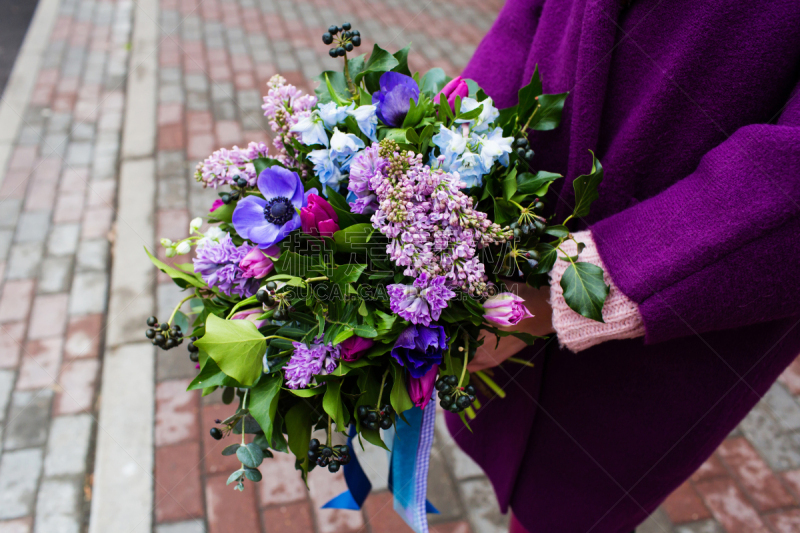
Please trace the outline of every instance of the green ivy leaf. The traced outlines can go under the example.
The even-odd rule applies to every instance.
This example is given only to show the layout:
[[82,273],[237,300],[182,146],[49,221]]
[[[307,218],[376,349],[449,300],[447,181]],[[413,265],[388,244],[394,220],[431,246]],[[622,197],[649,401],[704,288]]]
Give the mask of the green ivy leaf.
[[535,175],[528,172],[524,172],[516,176],[517,186],[516,194],[519,196],[533,195],[539,197],[544,196],[552,182],[563,177],[562,175],[545,171],[538,171]]
[[353,78],[356,85],[359,85],[363,76],[370,72],[384,72],[389,71],[397,67],[400,63],[392,54],[375,44],[371,54],[363,70]]
[[260,447],[252,443],[240,447],[236,451],[236,455],[239,461],[246,467],[254,469],[258,467],[263,461],[263,453]]
[[404,369],[395,364],[392,364],[392,368],[394,381],[390,395],[390,401],[392,406],[397,413],[402,413],[414,406],[407,391],[403,376],[404,372]]
[[569,234],[569,230],[563,225],[555,225],[553,226],[548,226],[545,230],[545,234],[558,238],[566,238]]
[[408,56],[410,49],[410,44],[393,54],[393,57],[398,61],[398,65],[393,68],[392,71],[401,73],[410,76],[412,75],[409,69],[408,64]]
[[375,230],[371,223],[358,223],[341,230],[335,232],[333,238],[340,252],[360,252],[367,253],[369,245],[368,242]]
[[[283,164],[278,161],[277,159],[263,157],[253,160],[253,162],[257,175],[259,175],[266,169],[274,166],[278,166],[283,167]],[[216,214],[217,210],[212,213]],[[218,208],[222,210],[222,207]]]
[[342,402],[341,391],[341,382],[337,380],[331,380],[327,382],[327,389],[323,398],[323,408],[335,423],[338,431],[344,431],[346,427],[346,423],[345,418],[349,418],[349,415],[345,416],[345,408]]
[[590,263],[578,262],[570,265],[563,274],[560,284],[564,292],[564,298],[569,307],[584,317],[600,322],[604,322],[602,315],[602,308],[609,291],[609,286],[605,284],[603,277],[603,269]]
[[209,222],[232,223],[232,215],[237,204],[233,202],[228,204],[224,204],[213,211],[209,213],[208,218]]
[[530,122],[529,127],[534,130],[541,131],[553,130],[560,124],[562,113],[565,101],[569,93],[562,93],[560,94],[543,94],[539,96],[538,102],[540,107],[538,108]]
[[388,451],[390,450],[383,441],[380,436],[379,430],[373,430],[362,426],[361,434],[364,438],[366,440],[373,445],[378,446]]
[[279,372],[262,377],[257,386],[253,387],[250,391],[250,396],[249,409],[250,413],[260,426],[263,432],[267,435],[271,435],[274,421],[275,421],[282,382],[282,374]]
[[225,320],[213,315],[209,315],[206,325],[206,331],[203,337],[194,342],[196,346],[207,353],[217,364],[224,373],[233,378],[246,387],[255,384],[262,372],[262,357],[266,350],[266,341],[252,322],[245,320]]
[[236,382],[219,369],[215,361],[207,357],[198,375],[194,378],[187,388],[187,390],[206,389],[212,387],[217,387],[225,385],[230,386],[235,386]]
[[598,187],[603,178],[603,168],[600,162],[592,151],[589,152],[592,154],[592,164],[591,173],[587,175],[579,175],[573,182],[573,186],[575,193],[575,207],[573,213],[573,217],[584,217],[589,214],[591,205],[599,196]]
[[[366,63],[366,54],[362,54],[352,58],[348,58],[348,70],[352,80],[357,76],[357,75],[363,71]],[[365,105],[363,101],[359,104]]]
[[536,65],[531,80],[528,85],[521,88],[518,93],[518,102],[519,120],[522,125],[527,121],[530,115],[536,107],[538,102],[535,98],[542,94],[542,84],[538,69],[538,65]]
[[358,264],[347,264],[345,265],[339,265],[335,267],[330,277],[330,280],[335,283],[343,283],[343,284],[356,282],[368,265]]
[[310,441],[313,422],[314,409],[308,401],[300,401],[289,410],[286,415],[286,428],[288,436],[288,442],[289,448],[303,466],[304,473],[308,471],[308,446]]
[[557,251],[555,247],[547,243],[538,243],[535,249],[539,254],[539,263],[537,267],[533,272],[536,274],[546,274],[551,270],[557,258]]

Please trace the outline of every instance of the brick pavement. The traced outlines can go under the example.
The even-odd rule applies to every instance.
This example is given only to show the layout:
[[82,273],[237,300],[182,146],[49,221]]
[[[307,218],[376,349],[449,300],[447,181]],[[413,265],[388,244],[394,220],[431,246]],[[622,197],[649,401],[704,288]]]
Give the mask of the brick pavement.
[[[7,158],[0,152],[0,312],[0,421],[3,427],[0,472],[0,533],[86,531],[92,499],[95,438],[106,429],[97,425],[98,383],[101,362],[116,353],[104,349],[105,331],[120,344],[139,340],[123,324],[126,309],[149,313],[147,296],[120,296],[120,312],[107,317],[112,244],[125,227],[115,227],[123,116],[135,116],[138,106],[125,115],[129,47],[135,2],[128,0],[46,0],[57,7],[30,93]],[[265,82],[276,72],[307,89],[310,77],[335,66],[318,37],[331,22],[351,21],[363,34],[366,49],[376,35],[388,49],[413,43],[412,68],[421,71],[437,65],[457,75],[492,22],[502,1],[346,0],[160,0],[160,14],[152,19],[159,33],[155,153],[131,148],[132,172],[148,171],[147,155],[155,160],[155,236],[183,238],[191,218],[202,215],[215,195],[198,187],[192,176],[196,163],[216,148],[270,138],[260,107]],[[296,475],[290,456],[279,456],[265,464],[265,481],[239,494],[223,484],[237,462],[218,453],[226,443],[208,438],[209,423],[231,411],[216,393],[205,398],[184,391],[195,370],[184,348],[156,354],[153,435],[152,530],[158,533],[218,533],[236,530],[270,533],[355,531],[393,533],[409,531],[392,510],[386,487],[386,458],[383,451],[372,449],[361,457],[376,489],[361,512],[321,510],[319,505],[344,488],[342,476],[313,471],[308,491]],[[712,457],[638,530],[644,533],[800,532],[800,361],[795,363]],[[498,514],[490,486],[478,467],[454,446],[439,419],[431,466],[430,499],[443,513],[431,519],[433,532],[444,533],[504,532],[506,520]],[[159,273],[153,296],[158,316],[168,315],[178,293],[172,282]]]

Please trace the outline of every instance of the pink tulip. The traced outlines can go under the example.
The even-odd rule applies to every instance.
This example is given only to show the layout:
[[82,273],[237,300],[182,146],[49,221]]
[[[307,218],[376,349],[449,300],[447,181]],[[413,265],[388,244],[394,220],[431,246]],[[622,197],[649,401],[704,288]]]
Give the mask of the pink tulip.
[[439,365],[433,365],[429,371],[419,379],[409,375],[409,394],[411,399],[417,407],[424,409],[431,399],[438,372]]
[[260,279],[266,277],[271,272],[274,267],[272,260],[268,256],[277,257],[280,253],[280,248],[276,245],[272,245],[263,251],[257,247],[252,248],[248,254],[242,259],[239,265],[243,272],[244,278],[255,278]]
[[374,345],[374,341],[356,336],[352,336],[339,344],[340,350],[340,359],[347,362],[353,362],[359,360],[365,351],[369,349]]
[[484,308],[486,312],[483,316],[484,319],[498,326],[512,326],[518,324],[522,319],[533,317],[529,310],[524,306],[524,299],[512,293],[504,292],[491,297],[484,302]]
[[217,209],[224,205],[224,202],[220,199],[218,198],[213,202],[211,207],[208,212],[213,212]]
[[469,88],[466,82],[462,78],[460,75],[446,84],[443,88],[434,98],[434,102],[440,102],[440,96],[444,96],[449,104],[452,110],[455,111],[455,101],[457,96],[460,96],[462,100],[469,94]]
[[308,196],[308,204],[300,210],[301,223],[303,232],[310,235],[317,236],[332,236],[335,232],[339,230],[338,221],[338,216],[333,208],[328,201],[313,193]]
[[266,319],[262,320],[256,320],[257,317],[264,313],[261,307],[249,309],[235,313],[232,318],[234,320],[246,320],[250,321],[255,324],[257,328],[262,327],[267,321]]

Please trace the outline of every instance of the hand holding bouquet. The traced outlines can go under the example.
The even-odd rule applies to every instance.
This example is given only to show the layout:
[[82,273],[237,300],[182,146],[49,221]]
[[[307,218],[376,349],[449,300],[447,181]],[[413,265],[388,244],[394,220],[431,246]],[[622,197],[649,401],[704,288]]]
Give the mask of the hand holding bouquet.
[[[260,481],[259,464],[275,450],[294,452],[301,475],[318,466],[334,472],[352,461],[351,446],[333,446],[331,436],[338,431],[385,448],[380,430],[425,432],[436,403],[468,420],[480,406],[476,391],[503,393],[485,372],[468,373],[467,364],[484,344],[484,331],[533,343],[537,337],[507,330],[531,315],[520,297],[504,289],[503,278],[516,278],[536,287],[546,283],[561,243],[573,237],[565,225],[571,218],[585,216],[596,196],[603,169],[595,158],[590,174],[575,179],[576,206],[572,215],[558,225],[545,215],[548,187],[562,176],[536,168],[536,159],[527,139],[528,131],[557,128],[567,94],[543,94],[538,71],[520,92],[518,105],[501,110],[471,79],[448,79],[440,68],[412,75],[407,62],[409,47],[392,54],[375,45],[369,57],[347,55],[362,42],[360,34],[345,23],[322,36],[333,57],[343,57],[343,70],[322,72],[315,95],[304,94],[279,75],[270,80],[263,108],[274,133],[273,148],[255,142],[244,148],[220,149],[198,166],[196,178],[205,187],[220,189],[219,198],[210,208],[206,231],[200,218],[192,222],[189,237],[177,243],[162,241],[169,257],[195,252],[192,262],[171,267],[151,256],[154,263],[189,293],[165,324],[151,316],[146,336],[167,350],[190,336],[189,350],[200,371],[189,387],[207,394],[222,386],[226,404],[239,397],[238,407],[211,432],[214,439],[242,433],[241,444],[231,444],[223,453],[237,455],[243,465],[228,480],[242,490],[246,479]],[[600,269],[575,257],[561,257],[571,263],[562,280],[565,299],[576,312],[599,321],[607,290]],[[326,443],[310,438],[314,429],[326,430]],[[178,310],[188,299],[192,318]]]

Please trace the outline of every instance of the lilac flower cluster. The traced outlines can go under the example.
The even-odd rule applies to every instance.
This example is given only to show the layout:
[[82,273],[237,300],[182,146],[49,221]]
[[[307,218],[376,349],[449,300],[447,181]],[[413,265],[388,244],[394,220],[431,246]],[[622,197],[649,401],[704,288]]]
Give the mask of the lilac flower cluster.
[[309,346],[301,342],[293,342],[294,350],[289,362],[284,368],[284,375],[286,387],[290,389],[297,389],[306,388],[312,381],[314,375],[331,373],[337,367],[340,356],[340,346],[313,344]]
[[348,188],[350,192],[347,197],[352,212],[362,214],[373,214],[378,207],[377,197],[369,182],[372,178],[385,170],[387,163],[379,154],[379,144],[373,144],[356,155],[351,162]]
[[279,75],[274,75],[267,84],[268,88],[268,94],[263,97],[263,103],[262,107],[265,116],[269,118],[270,127],[275,134],[273,145],[278,149],[279,153],[275,158],[288,167],[299,167],[298,162],[286,153],[285,146],[292,139],[298,138],[300,134],[289,130],[302,119],[310,116],[318,100],[314,95],[304,94],[296,87],[287,83],[286,79]]
[[254,186],[257,179],[257,174],[252,160],[267,156],[268,148],[264,143],[251,142],[246,148],[242,149],[236,146],[229,150],[223,148],[216,151],[204,161],[198,165],[195,175],[196,180],[202,183],[204,187],[216,188],[222,184],[229,184],[237,177],[241,177],[247,180],[250,186]]
[[457,295],[445,286],[446,280],[444,276],[432,277],[426,272],[422,272],[412,285],[394,284],[388,286],[387,291],[390,298],[390,307],[392,311],[413,324],[420,324],[428,327],[432,320],[438,320],[442,310],[446,308],[449,300]]
[[247,298],[255,294],[259,286],[259,280],[254,277],[249,277],[247,272],[239,265],[251,250],[251,246],[245,243],[238,247],[233,243],[230,234],[226,234],[217,241],[210,241],[196,249],[196,255],[193,261],[195,272],[200,274],[209,287],[218,286],[220,291],[229,296],[234,294],[242,298]]
[[394,263],[406,267],[403,274],[418,278],[424,271],[433,279],[442,275],[449,286],[457,287],[473,295],[485,295],[487,278],[484,266],[476,255],[478,250],[488,245],[506,242],[513,232],[488,220],[487,215],[474,209],[472,198],[459,191],[464,185],[458,174],[430,168],[423,163],[422,155],[407,151],[399,152],[395,141],[385,140],[380,142],[377,156],[383,161],[374,160],[372,167],[375,174],[365,171],[365,176],[369,174],[369,190],[374,191],[377,201],[377,208],[371,219],[374,227],[392,240],[386,250]]

